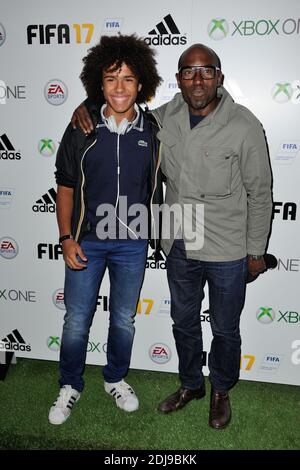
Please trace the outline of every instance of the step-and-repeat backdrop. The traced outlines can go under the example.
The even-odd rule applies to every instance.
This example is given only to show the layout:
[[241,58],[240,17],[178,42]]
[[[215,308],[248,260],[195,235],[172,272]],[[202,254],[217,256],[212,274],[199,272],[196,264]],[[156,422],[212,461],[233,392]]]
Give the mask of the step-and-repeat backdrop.
[[[215,0],[211,2],[187,0],[181,2],[153,0],[149,2],[139,0],[106,2],[97,0],[53,0],[1,1],[0,16],[0,227],[0,303],[1,313],[0,340],[10,344],[18,357],[58,360],[64,312],[64,268],[56,222],[55,156],[63,132],[75,107],[86,97],[79,78],[82,67],[82,59],[102,35],[137,33],[156,49],[159,70],[164,80],[150,108],[166,102],[178,91],[175,76],[177,60],[184,49],[196,42],[204,43],[215,50],[221,58],[226,87],[236,101],[250,108],[263,123],[268,140],[274,179],[274,219],[269,249],[279,260],[278,267],[248,285],[246,301],[241,322],[242,339],[241,379],[300,385],[300,262],[298,205],[300,192],[299,116],[300,108],[300,65],[298,57],[300,33],[300,13],[298,0],[254,0],[250,2]],[[170,300],[164,261],[156,263],[149,258],[136,317],[136,332],[131,367],[141,369],[176,372],[178,363],[170,316]],[[107,276],[102,283],[88,345],[87,364],[105,364],[109,310],[109,284]],[[206,363],[211,341],[209,305],[206,297],[201,312]]]

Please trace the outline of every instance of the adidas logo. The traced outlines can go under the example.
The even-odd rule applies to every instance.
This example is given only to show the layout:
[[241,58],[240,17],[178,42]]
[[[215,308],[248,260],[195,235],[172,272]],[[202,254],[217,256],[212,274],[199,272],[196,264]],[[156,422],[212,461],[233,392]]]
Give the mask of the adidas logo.
[[41,198],[37,200],[35,204],[31,207],[34,212],[50,212],[55,213],[56,209],[56,198],[57,194],[54,188],[50,188]]
[[147,269],[166,269],[166,264],[164,258],[160,252],[158,259],[155,259],[154,251],[153,254],[147,257],[146,268]]
[[6,134],[2,134],[0,137],[0,159],[5,160],[18,160],[22,157],[21,156],[20,152],[16,152],[14,147],[9,139]]
[[210,322],[210,312],[208,308],[207,310],[206,310],[202,312],[201,311],[200,317],[200,321],[203,322]]
[[146,264],[146,269],[166,269],[166,266],[165,261],[148,261],[149,259],[148,257]]
[[1,350],[10,351],[31,351],[31,346],[27,344],[17,329],[14,329],[14,330],[0,341],[0,352]]
[[145,42],[149,45],[184,45],[187,43],[187,39],[186,35],[181,35],[179,30],[171,15],[169,14],[164,17],[162,22],[158,23],[155,28],[148,32],[148,36],[144,38]]

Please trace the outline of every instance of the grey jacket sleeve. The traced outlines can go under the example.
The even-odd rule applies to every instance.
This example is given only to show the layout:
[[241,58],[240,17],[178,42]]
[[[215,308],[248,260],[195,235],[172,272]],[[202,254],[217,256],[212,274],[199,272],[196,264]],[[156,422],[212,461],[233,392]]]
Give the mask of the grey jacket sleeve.
[[271,193],[272,178],[268,152],[266,141],[263,129],[259,122],[252,123],[247,135],[242,145],[242,152],[240,165],[243,182],[247,195],[247,253],[257,255],[264,254],[270,229],[272,210],[272,191]]
[[165,104],[155,109],[149,111],[154,115],[158,122],[160,127],[162,127],[163,120],[166,112],[166,110],[168,103]]

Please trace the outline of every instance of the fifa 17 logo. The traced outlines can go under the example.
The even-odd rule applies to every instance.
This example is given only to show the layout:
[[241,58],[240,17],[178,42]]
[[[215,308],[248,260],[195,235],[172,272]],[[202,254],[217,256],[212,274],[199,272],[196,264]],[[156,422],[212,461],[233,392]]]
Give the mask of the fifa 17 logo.
[[45,257],[51,260],[58,260],[60,255],[61,257],[62,255],[62,248],[60,244],[54,244],[56,245],[44,243],[39,243],[38,246],[38,259],[41,259]]
[[148,315],[149,315],[152,309],[154,302],[152,299],[139,299],[136,312],[139,314],[145,313],[143,314]]
[[78,44],[84,43],[88,44],[91,40],[93,35],[94,29],[94,24],[88,23],[81,24],[74,24],[70,27],[68,24],[62,24],[58,25],[54,24],[42,25],[27,25],[27,43],[32,45],[35,38],[41,44],[70,44],[71,40],[71,33],[75,32],[75,42]]

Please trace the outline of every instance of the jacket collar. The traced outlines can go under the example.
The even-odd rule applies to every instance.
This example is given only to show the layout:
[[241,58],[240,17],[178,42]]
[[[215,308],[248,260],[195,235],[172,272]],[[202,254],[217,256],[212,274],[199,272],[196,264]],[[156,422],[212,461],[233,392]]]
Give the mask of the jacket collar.
[[[216,108],[199,123],[196,127],[202,127],[208,125],[213,121],[223,126],[227,124],[234,102],[231,96],[222,85],[218,90],[218,95],[221,99]],[[189,111],[187,103],[184,100],[181,93],[177,93],[168,105],[169,109],[169,116],[174,118],[177,122],[181,129],[185,130],[186,129],[190,130],[189,117]]]

